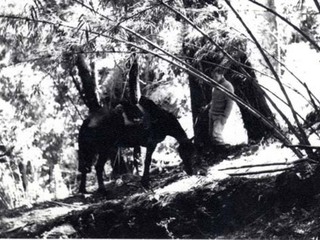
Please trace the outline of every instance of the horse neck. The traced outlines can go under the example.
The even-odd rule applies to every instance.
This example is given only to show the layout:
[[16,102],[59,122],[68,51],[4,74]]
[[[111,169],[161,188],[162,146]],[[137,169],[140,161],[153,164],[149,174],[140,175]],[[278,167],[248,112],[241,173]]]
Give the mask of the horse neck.
[[168,135],[176,139],[178,142],[180,144],[187,141],[188,139],[186,132],[185,132],[180,124],[176,118],[174,118],[174,122],[170,125],[167,126],[171,128],[170,129]]
[[163,109],[162,109],[158,106],[152,101],[147,99],[144,99],[145,103],[143,105],[144,109],[149,112],[150,116],[155,119],[159,120],[160,126],[161,131],[163,135],[168,135],[176,139],[179,143],[179,144],[184,142],[189,139],[188,138],[186,134],[176,117],[171,113]]

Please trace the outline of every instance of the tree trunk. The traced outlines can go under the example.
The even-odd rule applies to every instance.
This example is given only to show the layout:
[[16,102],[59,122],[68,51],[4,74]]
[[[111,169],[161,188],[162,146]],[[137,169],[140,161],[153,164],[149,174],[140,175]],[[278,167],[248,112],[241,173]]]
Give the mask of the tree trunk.
[[197,147],[202,148],[210,144],[209,129],[208,109],[203,109],[210,101],[211,87],[207,85],[199,83],[194,76],[189,75],[189,84],[190,90],[191,106],[193,119],[194,133],[194,140]]
[[[239,64],[232,62],[231,66],[222,66],[225,67],[230,68],[225,74],[226,79],[230,81],[233,85],[235,90],[235,94],[251,106],[255,108],[265,116],[271,120],[273,120],[273,116],[264,96],[264,92],[257,83],[256,76],[246,55],[240,50],[242,43],[237,46],[232,46],[239,49],[237,52],[232,54]],[[198,146],[200,150],[204,147],[209,146],[210,140],[208,129],[208,111],[204,110],[205,106],[210,103],[212,86],[199,83],[194,77],[189,75],[189,81],[192,111],[196,146]],[[272,133],[272,129],[265,126],[262,122],[252,115],[249,111],[242,107],[240,109],[245,127],[248,133],[249,140],[258,141],[270,133]],[[214,71],[216,65],[220,65],[223,58],[217,51],[210,54],[207,53],[211,50],[208,50],[203,58],[199,60],[199,58],[197,63],[191,62],[193,66],[207,73]],[[196,49],[192,49],[192,44],[184,44],[183,51],[188,59],[194,59],[197,51],[202,49],[206,43],[206,41],[202,41],[203,46],[200,46]],[[198,4],[195,6],[191,1],[184,1],[184,8],[197,7],[203,7]],[[198,38],[196,45],[199,45],[200,40]],[[230,46],[225,45],[224,48],[229,48]],[[238,44],[236,41],[230,44]],[[192,20],[192,16],[187,16]]]
[[[258,84],[255,73],[252,69],[247,57],[244,53],[239,52],[239,57],[236,59],[241,63],[248,67],[243,67],[237,64],[231,64],[230,69],[226,72],[225,76],[233,85],[235,90],[235,94],[247,103],[259,111],[263,115],[274,122],[274,117],[270,109],[264,96],[264,92]],[[245,128],[247,131],[249,140],[258,141],[267,136],[272,134],[272,129],[267,127],[256,117],[250,112],[246,109],[241,106],[240,105],[240,109]]]
[[[210,144],[209,130],[209,125],[208,112],[203,107],[207,105],[210,101],[211,97],[211,87],[205,84],[200,83],[193,75],[189,75],[189,83],[191,103],[191,108],[193,120],[194,136],[194,141],[195,145],[200,151],[204,148]],[[182,48],[183,54],[187,56],[189,59],[193,59],[197,50],[195,49],[191,49],[189,44],[185,44],[187,40],[183,38],[183,44]],[[196,2],[188,0],[184,0],[183,3],[186,9],[191,7],[198,8],[202,8],[204,3]],[[188,24],[182,20],[184,32],[188,32]],[[194,19],[187,11],[185,14],[189,19]],[[190,65],[195,65],[192,60],[189,61]],[[198,69],[199,69],[199,66],[193,66]]]

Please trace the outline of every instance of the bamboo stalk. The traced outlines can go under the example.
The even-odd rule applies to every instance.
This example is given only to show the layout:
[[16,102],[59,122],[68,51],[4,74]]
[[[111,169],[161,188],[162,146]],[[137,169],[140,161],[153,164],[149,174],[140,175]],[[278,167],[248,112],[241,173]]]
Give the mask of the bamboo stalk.
[[[283,100],[267,88],[261,85],[260,86],[265,89],[277,98],[282,102],[288,106],[288,104]],[[265,95],[267,99],[277,111],[278,106],[277,108],[277,106],[267,94],[265,92]],[[312,126],[308,126],[308,130],[309,129],[314,133],[316,134],[319,139],[320,137],[320,136],[317,132]],[[296,111],[297,116],[303,121],[305,122],[306,121],[305,118],[304,118],[297,112]],[[279,114],[280,114],[280,109],[278,110]],[[310,137],[310,134],[309,135]]]
[[207,34],[200,28],[193,23],[189,18],[180,12],[173,8],[162,0],[158,0],[160,3],[171,11],[173,12],[186,21],[186,22],[200,33],[215,46],[217,47],[219,51],[220,51],[229,59],[233,62],[237,64],[242,67],[247,67],[247,66],[240,62],[236,60],[229,54],[217,43]]
[[[224,0],[245,28],[248,33],[255,43],[260,52],[275,78],[278,83],[280,88],[284,95],[290,108],[295,121],[298,127],[299,131],[300,132],[295,132],[295,134],[298,138],[301,143],[310,145],[310,144],[306,135],[298,119],[291,101],[279,77],[271,63],[269,59],[263,50],[260,44],[246,24],[241,17],[238,12],[234,9],[229,0]],[[308,152],[309,155],[312,155],[312,152]],[[292,123],[287,122],[288,126]]]
[[313,107],[317,113],[319,110],[319,109],[314,100],[315,98],[319,103],[319,100],[315,97],[312,95],[312,93],[306,83],[304,83],[304,85],[309,95],[310,100],[312,104],[310,104],[314,106]]
[[218,169],[218,171],[222,171],[235,170],[246,168],[250,168],[251,170],[251,168],[260,167],[277,166],[287,165],[288,166],[292,165],[292,164],[284,162],[282,163],[263,164],[251,165],[245,165],[237,167],[232,167],[220,169]]
[[[285,114],[280,110],[275,102],[265,93],[265,96],[270,103],[280,115],[282,118],[286,118]],[[267,88],[259,84],[261,88],[263,88],[267,90],[267,91],[273,95],[287,106],[289,107],[287,103],[282,99],[275,94]],[[320,137],[320,136],[315,129],[311,126],[307,127],[312,130],[318,137],[319,139]],[[296,113],[297,115],[302,121],[306,121],[297,111]],[[288,126],[291,131],[294,130],[293,126]]]
[[314,0],[314,2],[320,14],[320,5],[318,1],[319,0]]
[[[259,84],[259,86],[267,91],[280,101],[287,106],[289,105],[282,99],[270,90],[262,85]],[[297,111],[297,115],[302,121],[306,121],[305,120]],[[272,98],[271,100],[269,96],[267,100],[272,101]],[[265,95],[267,95],[266,92]]]
[[[305,86],[301,79],[294,74],[285,64],[275,57],[264,48],[263,49],[264,51],[267,55],[273,59],[279,64],[287,70],[298,82],[304,86]],[[246,36],[246,35],[241,32],[237,29],[233,28],[235,27],[231,27],[229,28],[237,32],[243,36],[249,41],[253,43],[254,43],[254,41]],[[251,69],[274,80],[275,79],[267,75],[256,69],[253,68]],[[312,92],[310,92],[315,99],[317,100],[318,104],[320,104],[320,101],[316,98]],[[218,18],[213,16],[215,20],[219,21],[221,23],[223,22]],[[239,49],[238,49],[236,50],[243,51]],[[301,96],[303,95],[301,94],[300,94]],[[314,0],[316,1],[318,0]],[[286,87],[288,87],[287,85]]]
[[[186,64],[184,64],[190,67],[186,68],[179,65],[174,62],[159,55],[149,50],[145,50],[154,55],[184,70],[199,79],[207,83],[212,84],[212,83],[216,84],[216,87],[220,89],[222,91],[232,99],[247,109],[254,115],[259,119],[263,121],[266,125],[270,127],[275,131],[276,135],[280,141],[289,142],[290,142],[285,135],[283,135],[280,129],[272,123],[265,117],[264,116],[242,100],[232,93],[231,93],[226,89],[222,86],[221,86],[214,80],[206,76],[202,76],[202,73],[197,71],[193,71],[193,67]],[[300,151],[294,151],[294,149],[292,149],[294,152],[298,157],[302,157],[303,156]],[[131,43],[131,46],[134,46],[141,49],[142,51],[141,47]]]
[[[208,61],[203,60],[201,61],[210,65],[216,66],[220,66],[218,67],[223,68],[247,78],[253,79],[255,79],[251,76],[245,71],[245,73],[239,72],[239,71],[224,67],[218,64],[213,63]],[[308,103],[314,107],[314,105],[300,92],[296,89],[293,88],[288,85],[283,83],[284,87],[288,88],[289,89],[294,92],[300,96]],[[258,83],[260,87],[265,89],[277,98],[286,105],[288,106],[288,102],[287,104],[285,101],[275,94],[273,92],[262,85]],[[263,75],[273,80],[275,80],[275,78],[256,69],[252,67],[249,67],[250,69]],[[290,73],[294,77],[306,88],[306,85],[291,72],[290,71],[283,63],[279,62],[279,64],[283,65]],[[319,103],[320,105],[320,101],[314,97],[313,93],[308,89],[307,90],[312,97],[316,99]],[[194,58],[182,56],[177,56],[183,58],[194,59]],[[298,114],[299,118],[304,121],[305,119],[301,117],[297,111],[296,114]],[[268,51],[264,49],[264,50],[270,57],[274,57],[267,52]],[[316,107],[315,110],[317,110]]]
[[296,145],[284,145],[287,147],[291,148],[295,148],[310,149],[320,149],[320,146],[305,145],[298,144]]
[[258,164],[244,165],[236,167],[230,167],[226,168],[218,169],[218,171],[232,170],[244,168],[262,167],[269,166],[286,165],[290,165],[299,163],[304,162],[308,160],[308,158],[303,158],[290,162],[284,162],[274,163],[262,164]]
[[[177,63],[151,50],[142,47],[132,42],[107,35],[102,34],[98,32],[92,30],[88,30],[80,29],[80,31],[87,31],[93,34],[99,35],[106,38],[110,39],[114,41],[121,42],[141,50],[141,51],[149,53],[169,63],[174,65],[196,77],[198,79],[204,82],[209,84],[213,84],[233,100],[247,109],[254,115],[259,119],[264,122],[267,126],[273,129],[277,138],[282,142],[286,144],[291,144],[289,139],[283,134],[279,128],[269,121],[269,120],[256,110],[247,104],[241,99],[234,94],[230,92],[214,80],[210,78],[190,65],[172,55],[155,44],[136,33],[130,30],[133,33],[141,39],[147,42],[158,49],[163,52],[168,56],[178,61],[180,64]],[[55,26],[57,25],[65,27],[71,29],[75,29],[77,28],[68,25],[62,24],[56,24],[48,21],[42,20],[34,20],[30,18],[11,15],[1,15],[0,13],[0,18],[8,18],[12,19],[36,22],[47,24]],[[303,156],[301,152],[295,149],[291,150],[299,157]]]
[[[320,102],[308,88],[305,83],[302,82],[293,72],[288,69],[286,65],[282,63],[268,52],[267,50],[261,47],[268,55],[274,59],[286,69],[297,81],[305,87],[310,96],[312,102],[312,100],[311,96],[313,96],[318,102],[320,105]],[[294,91],[304,98],[305,98],[306,101],[309,102],[302,94],[295,89],[291,89]],[[291,130],[294,134],[296,132],[292,125],[291,124],[287,126],[291,129]],[[279,108],[274,108],[278,111],[282,118],[285,116],[283,113],[277,110]],[[315,104],[311,104],[314,108],[316,110],[318,109]],[[293,109],[296,114],[303,120],[304,120],[297,112]],[[256,42],[251,39],[247,38],[248,39],[252,42]],[[289,121],[285,119],[284,119],[287,124]],[[284,101],[278,97],[276,98],[280,99],[283,103]],[[271,104],[275,107],[276,105],[273,103]],[[290,107],[286,102],[285,104],[289,107]],[[251,79],[251,75],[246,77],[250,77]],[[275,79],[275,80],[277,79],[273,78],[271,79]],[[270,99],[269,97],[269,100],[271,103]],[[236,31],[240,32],[237,30],[236,30]],[[267,94],[266,95],[267,97]]]
[[[290,122],[285,116],[281,111],[280,113],[283,117],[284,115],[284,119],[293,133],[294,133],[299,140],[300,138],[302,142],[308,143],[308,140],[305,133],[302,128],[296,116],[295,111],[287,94],[278,76],[268,58],[264,53],[264,52],[261,46],[255,38],[249,29],[242,20],[240,16],[239,15],[236,17],[240,18],[240,20],[246,29],[248,33],[249,33],[264,57],[267,63],[280,86],[280,87],[284,94],[288,102],[288,104],[292,112],[294,118],[297,124],[300,131],[300,135],[295,129]],[[230,59],[236,62],[238,62],[232,58],[229,54],[228,54],[205,33],[199,28],[190,20],[185,16],[161,0],[159,0],[159,2],[175,13],[179,15],[181,17],[204,36],[212,43]],[[229,1],[226,0],[227,4],[234,10]],[[242,67],[243,65],[242,63],[238,64]],[[238,14],[234,11],[236,15]]]
[[228,175],[233,176],[239,176],[252,175],[263,174],[268,173],[272,173],[281,171],[285,171],[293,169],[293,167],[290,167],[286,168],[276,169],[270,170],[258,171],[254,172],[240,173],[228,173]]
[[[123,29],[138,37],[148,43],[152,46],[164,53],[168,56],[172,58],[177,61],[183,65],[187,67],[188,68],[183,68],[185,70],[197,78],[207,83],[212,84],[212,83],[232,99],[241,105],[246,108],[261,120],[265,121],[269,127],[271,127],[275,129],[277,129],[278,128],[274,125],[265,117],[256,110],[234,94],[230,92],[214,80],[210,78],[206,75],[204,74],[200,71],[176,57],[164,50],[160,47],[153,43],[149,40],[128,28],[121,26]],[[176,63],[170,62],[177,66],[181,68],[181,66],[174,64]]]
[[[218,47],[219,47],[213,40],[212,38],[211,38],[206,34],[199,28],[190,20],[185,16],[181,13],[174,9],[170,6],[162,1],[159,2],[180,16],[188,22],[193,27]],[[279,109],[280,108],[275,107],[275,108],[283,118],[284,118],[285,122],[290,123],[290,127],[288,123],[288,125],[291,130],[293,133],[297,133],[295,129],[289,121],[285,116]],[[238,64],[242,66],[243,66],[243,64],[235,60],[229,55],[221,48],[218,49],[220,50],[227,55],[230,59],[234,61]],[[99,14],[104,17],[105,16],[95,11],[95,10],[88,6],[85,7],[89,8],[92,12],[93,11]],[[123,28],[127,31],[129,31],[133,34],[135,35],[135,33],[129,29],[123,27],[119,25],[119,26]],[[165,55],[169,54],[166,52],[164,52]],[[252,78],[251,77],[248,73],[248,77]],[[160,48],[160,47],[156,49],[162,50]],[[82,2],[81,5],[84,5]],[[298,138],[300,137],[296,135]],[[137,37],[141,38],[140,36]],[[272,105],[276,106],[275,104]],[[244,71],[245,73],[247,72],[245,71]],[[268,100],[271,101],[271,99]],[[288,104],[287,105],[290,107]]]
[[[294,127],[291,123],[289,119],[286,116],[279,108],[275,102],[263,91],[264,95],[266,98],[279,114],[286,123],[287,123],[288,127],[293,134],[299,139],[299,135]],[[286,103],[289,108],[291,107]]]
[[[205,37],[211,41],[213,43],[215,43],[209,36],[202,31],[190,20],[185,16],[184,16],[179,12],[167,4],[162,1],[159,1],[168,8],[173,11],[177,14],[182,17]],[[271,54],[266,50],[267,49],[262,48],[265,52],[280,64],[284,66],[301,84],[303,84],[301,80],[296,77],[288,68]],[[236,62],[240,65],[242,69],[243,64],[233,59],[230,55],[226,54],[224,50],[220,48],[219,50],[220,50],[224,53],[232,60]],[[251,67],[252,70],[259,72],[262,74],[261,72]],[[248,39],[255,43],[253,40],[245,36]],[[304,97],[302,94],[296,91],[298,93],[303,97]],[[236,30],[236,31],[240,32],[237,30]],[[287,87],[289,88],[288,85]],[[245,70],[244,72],[246,72]],[[292,90],[294,90],[293,88]]]

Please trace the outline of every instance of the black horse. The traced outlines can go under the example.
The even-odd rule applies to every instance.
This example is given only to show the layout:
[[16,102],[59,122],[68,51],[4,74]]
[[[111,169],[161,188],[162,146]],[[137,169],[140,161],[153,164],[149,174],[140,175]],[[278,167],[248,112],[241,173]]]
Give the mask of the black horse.
[[[113,162],[116,158],[118,147],[132,147],[143,146],[147,148],[144,166],[144,173],[141,180],[142,186],[149,187],[149,170],[153,153],[158,143],[164,140],[166,136],[173,136],[179,143],[178,151],[180,156],[183,161],[186,173],[192,175],[192,158],[194,151],[194,146],[173,114],[164,110],[158,106],[152,101],[143,96],[138,103],[144,108],[144,123],[129,126],[124,123],[123,115],[121,111],[113,110],[105,114],[101,120],[94,126],[90,126],[91,119],[89,118],[84,121],[80,129],[78,141],[79,147],[79,170],[82,174],[79,192],[86,192],[86,174],[90,171],[95,158],[97,156],[97,162],[95,166],[99,188],[98,191],[105,191],[102,175],[105,163],[109,159]],[[115,171],[114,166],[112,171]]]

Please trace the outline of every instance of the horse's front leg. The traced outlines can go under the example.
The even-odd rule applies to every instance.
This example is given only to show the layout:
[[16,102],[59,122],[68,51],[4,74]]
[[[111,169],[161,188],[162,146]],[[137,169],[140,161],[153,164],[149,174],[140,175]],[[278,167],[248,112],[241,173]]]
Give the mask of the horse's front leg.
[[99,157],[97,163],[95,167],[96,171],[97,178],[98,184],[98,192],[104,193],[106,192],[103,180],[103,176],[104,166],[107,160],[107,155],[104,151],[103,153],[99,153]]
[[81,193],[87,193],[86,188],[86,172],[82,172],[81,174],[81,178],[80,182],[79,191]]
[[148,188],[149,188],[149,173],[152,157],[152,155],[156,147],[156,145],[150,145],[152,146],[147,146],[146,159],[145,157],[144,168],[144,172],[141,181],[143,187]]
[[87,173],[89,173],[91,172],[92,160],[93,159],[95,155],[94,152],[90,151],[80,151],[79,149],[79,169],[78,169],[81,174],[79,190],[80,193],[87,193],[86,189],[86,185]]

